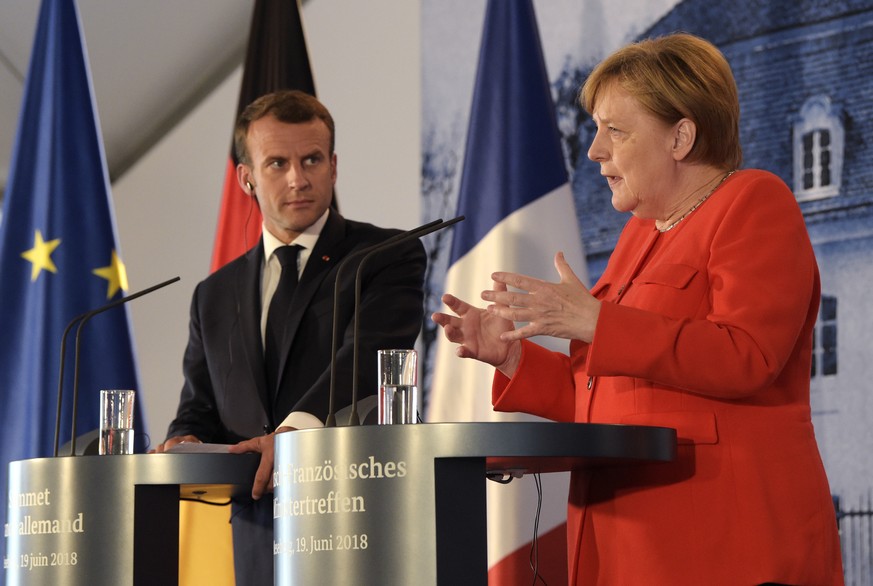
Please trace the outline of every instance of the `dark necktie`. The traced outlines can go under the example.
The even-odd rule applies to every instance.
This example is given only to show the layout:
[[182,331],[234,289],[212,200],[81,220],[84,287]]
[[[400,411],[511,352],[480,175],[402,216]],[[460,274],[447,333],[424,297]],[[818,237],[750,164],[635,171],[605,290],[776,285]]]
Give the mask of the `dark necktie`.
[[301,247],[297,245],[278,247],[274,253],[278,258],[282,267],[279,283],[270,303],[265,332],[265,371],[269,391],[275,392],[278,386],[282,344],[287,318],[298,281],[297,257]]

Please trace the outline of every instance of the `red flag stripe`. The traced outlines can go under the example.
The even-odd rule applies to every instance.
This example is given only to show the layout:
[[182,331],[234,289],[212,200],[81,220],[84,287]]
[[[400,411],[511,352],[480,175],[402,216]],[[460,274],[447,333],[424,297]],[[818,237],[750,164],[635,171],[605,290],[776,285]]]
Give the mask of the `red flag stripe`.
[[[538,562],[537,566],[538,574],[546,584],[554,584],[559,585],[568,583],[567,568],[566,523],[538,536],[537,553]],[[531,582],[531,543],[527,543],[493,565],[489,569],[488,576],[490,584],[498,584],[502,586],[529,586]]]
[[229,158],[226,173],[218,222],[219,229],[217,230],[210,270],[214,271],[242,254],[257,242],[261,233],[262,219],[260,211],[253,198],[244,192],[237,181],[235,166],[232,158]]

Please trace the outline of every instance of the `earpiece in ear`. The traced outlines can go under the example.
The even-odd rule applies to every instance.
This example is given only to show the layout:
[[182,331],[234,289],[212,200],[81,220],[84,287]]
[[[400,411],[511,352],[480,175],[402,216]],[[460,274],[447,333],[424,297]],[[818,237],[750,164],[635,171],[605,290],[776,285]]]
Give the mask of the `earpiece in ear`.
[[250,195],[254,196],[254,186],[250,183],[252,182],[247,181],[246,183],[246,187],[249,189]]

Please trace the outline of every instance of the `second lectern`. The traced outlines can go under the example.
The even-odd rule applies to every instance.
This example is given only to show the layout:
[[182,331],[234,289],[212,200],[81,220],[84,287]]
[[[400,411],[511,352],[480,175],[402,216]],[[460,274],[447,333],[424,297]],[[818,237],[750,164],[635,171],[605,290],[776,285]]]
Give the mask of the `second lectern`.
[[676,433],[672,428],[546,422],[542,423],[465,423],[348,427],[299,431],[276,435],[275,493],[274,497],[276,585],[305,584],[358,585],[377,584],[381,586],[487,584],[486,474],[507,471],[517,474],[561,471],[606,466],[631,466],[675,459]]

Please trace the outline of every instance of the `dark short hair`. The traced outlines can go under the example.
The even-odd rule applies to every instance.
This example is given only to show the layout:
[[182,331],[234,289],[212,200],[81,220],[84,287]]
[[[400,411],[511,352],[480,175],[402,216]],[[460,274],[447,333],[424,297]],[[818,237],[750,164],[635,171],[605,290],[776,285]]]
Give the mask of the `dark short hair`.
[[602,90],[614,83],[632,96],[650,113],[668,124],[674,124],[684,117],[694,121],[697,127],[697,138],[688,158],[689,161],[710,164],[728,169],[738,169],[742,161],[742,151],[739,139],[739,104],[737,88],[730,66],[721,52],[711,43],[699,37],[683,32],[643,41],[624,46],[597,65],[581,89],[580,102],[588,113],[592,114]]
[[234,147],[239,163],[251,165],[246,143],[247,134],[251,123],[271,115],[281,122],[292,124],[309,122],[316,119],[322,120],[328,128],[330,135],[329,155],[333,154],[335,146],[335,127],[333,119],[326,107],[314,97],[304,92],[297,90],[280,90],[260,97],[247,106],[240,115],[237,120],[234,131]]

